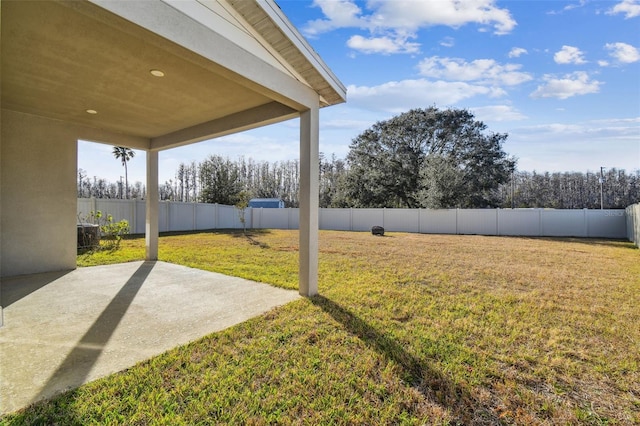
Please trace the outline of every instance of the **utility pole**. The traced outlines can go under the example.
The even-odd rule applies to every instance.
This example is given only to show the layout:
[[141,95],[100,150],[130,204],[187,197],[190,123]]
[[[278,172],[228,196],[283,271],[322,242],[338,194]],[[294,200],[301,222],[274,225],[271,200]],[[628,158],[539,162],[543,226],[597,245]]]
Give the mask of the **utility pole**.
[[514,199],[515,186],[514,179],[514,173],[512,170],[511,175],[511,209],[514,209],[514,204],[515,206]]
[[603,189],[604,177],[603,173],[604,167],[600,167],[600,180],[599,178],[600,186],[600,197],[601,211],[603,208]]

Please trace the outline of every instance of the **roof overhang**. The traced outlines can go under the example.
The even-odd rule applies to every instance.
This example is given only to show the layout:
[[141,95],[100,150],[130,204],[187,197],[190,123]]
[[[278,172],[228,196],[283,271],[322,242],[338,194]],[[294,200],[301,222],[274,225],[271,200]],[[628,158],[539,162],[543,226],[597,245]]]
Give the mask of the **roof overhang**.
[[[182,145],[293,118],[311,107],[332,105],[346,101],[346,90],[271,0],[127,1],[93,0],[89,1],[2,1],[2,108],[68,122],[86,129],[96,129],[97,141],[111,143],[108,135],[125,136],[132,148],[158,150]],[[153,76],[152,70],[162,70],[164,77]]]

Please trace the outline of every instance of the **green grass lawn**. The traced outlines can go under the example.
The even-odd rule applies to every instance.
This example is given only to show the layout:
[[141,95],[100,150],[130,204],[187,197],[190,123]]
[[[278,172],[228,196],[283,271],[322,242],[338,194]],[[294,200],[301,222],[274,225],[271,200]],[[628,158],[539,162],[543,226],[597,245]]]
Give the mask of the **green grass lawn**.
[[[360,424],[640,424],[640,251],[626,241],[426,235],[394,233],[379,238],[366,233],[320,232],[320,296],[296,301],[252,320],[174,350],[0,420],[1,424]],[[160,236],[161,260],[297,289],[298,231],[257,231],[245,237],[241,232],[215,232]],[[124,240],[121,251],[79,255],[78,264],[88,265],[137,260],[144,256],[144,238]]]

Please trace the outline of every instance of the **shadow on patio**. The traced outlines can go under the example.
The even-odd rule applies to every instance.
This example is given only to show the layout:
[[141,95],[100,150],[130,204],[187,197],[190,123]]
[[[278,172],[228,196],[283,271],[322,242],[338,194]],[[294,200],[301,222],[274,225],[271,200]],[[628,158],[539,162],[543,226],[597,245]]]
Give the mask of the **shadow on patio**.
[[172,348],[246,320],[299,297],[297,293],[242,279],[161,262],[134,262],[123,264],[83,268],[65,273],[36,275],[2,280],[5,324],[0,330],[0,415],[8,413],[71,388],[121,370]]
[[62,389],[74,388],[83,384],[107,343],[130,306],[139,290],[149,275],[156,262],[144,262],[127,281],[89,329],[80,340],[34,398],[34,402],[48,397]]

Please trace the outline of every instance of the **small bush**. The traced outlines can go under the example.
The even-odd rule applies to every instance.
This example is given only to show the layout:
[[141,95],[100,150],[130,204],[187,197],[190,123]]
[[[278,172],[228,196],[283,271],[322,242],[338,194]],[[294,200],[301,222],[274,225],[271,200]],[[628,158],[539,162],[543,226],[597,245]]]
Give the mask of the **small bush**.
[[121,239],[130,233],[130,229],[128,221],[123,219],[115,223],[111,214],[104,215],[101,211],[91,211],[81,222],[94,224],[100,227],[101,238],[102,244],[94,249],[101,250],[117,250],[120,246]]

